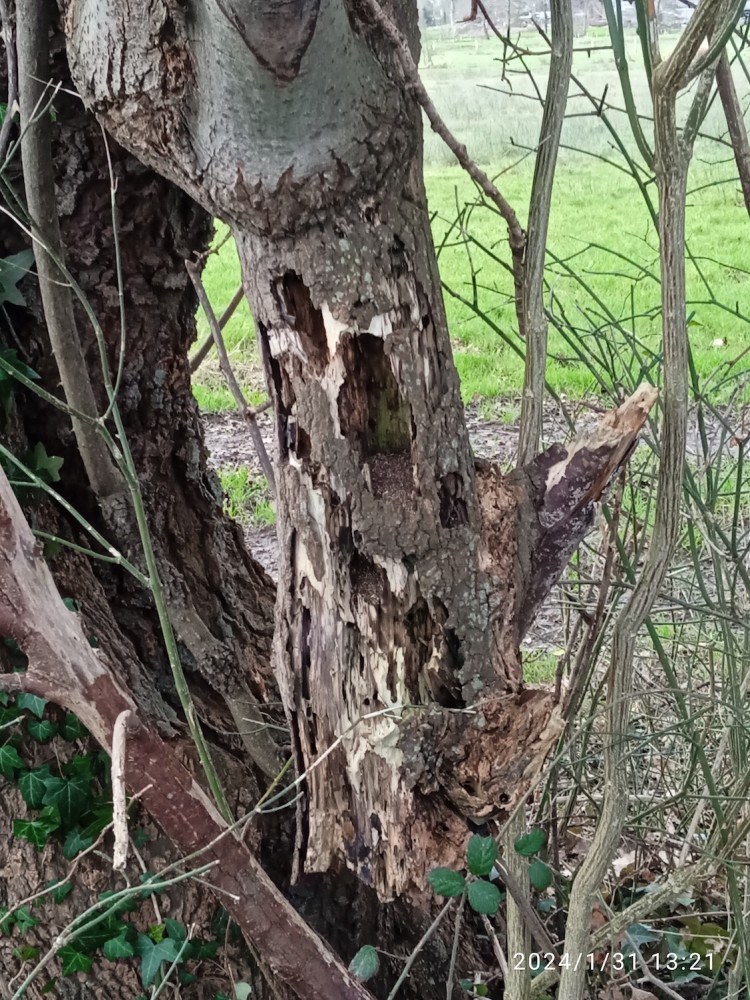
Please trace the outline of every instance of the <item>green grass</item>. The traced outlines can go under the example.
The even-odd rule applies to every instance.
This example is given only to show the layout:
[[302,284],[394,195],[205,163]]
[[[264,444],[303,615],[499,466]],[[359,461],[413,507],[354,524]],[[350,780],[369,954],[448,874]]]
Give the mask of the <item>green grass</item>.
[[[201,410],[205,413],[216,413],[234,409],[235,405],[234,399],[225,385],[216,383],[215,379],[201,381],[200,373],[194,382],[193,393]],[[266,398],[263,392],[255,391],[248,387],[242,386],[243,392],[248,403],[252,406],[259,406]]]
[[224,495],[224,510],[229,516],[238,521],[245,527],[261,527],[275,524],[275,514],[265,477],[259,476],[254,477],[246,466],[226,467],[218,472]]
[[[596,372],[607,386],[660,380],[660,293],[656,234],[652,218],[633,177],[609,163],[577,151],[583,149],[623,166],[606,127],[572,86],[564,137],[553,199],[548,245],[547,302],[566,328],[562,333],[551,328],[547,377],[552,389],[570,398],[588,397],[601,389]],[[437,137],[425,129],[426,186],[443,281],[454,294],[445,293],[447,317],[464,400],[518,399],[523,379],[522,340],[517,336],[511,281],[503,265],[510,261],[505,229],[497,214],[484,206],[465,211],[476,200],[475,189]],[[745,272],[748,223],[728,149],[699,139],[691,171],[687,219],[687,244],[697,262],[688,261],[688,292],[693,360],[701,380],[710,379],[715,403],[729,397],[732,383],[722,384],[723,372],[744,379],[746,399],[750,354],[741,356],[750,343],[750,276]],[[445,120],[498,184],[523,221],[527,213],[534,163],[524,148],[536,145],[541,115],[539,104],[523,97],[533,92],[527,76],[512,74],[513,97],[503,92],[501,48],[495,39],[449,39],[444,32],[428,31],[424,40],[430,57],[422,76]],[[210,258],[203,279],[217,312],[224,308],[240,282],[239,263],[231,240]],[[573,68],[597,99],[607,86],[608,101],[619,104],[621,91],[610,52],[576,53]],[[257,366],[254,327],[244,302],[224,329],[234,360]],[[203,410],[217,410],[232,403],[210,369],[198,373],[195,390]],[[650,100],[634,32],[626,42],[637,106],[647,113]],[[704,129],[714,135],[723,132],[720,103],[715,101]],[[543,90],[547,59],[539,55],[526,60]],[[612,119],[632,151],[624,115],[613,111]],[[578,46],[601,45],[605,39],[601,30],[577,41]],[[541,46],[533,34],[524,34],[520,42],[537,51]],[[747,99],[748,83],[737,73],[741,101]],[[463,211],[464,235],[453,225]],[[662,36],[665,52],[677,36]],[[652,183],[646,186],[654,204],[657,196]],[[220,226],[217,241],[227,232]]]

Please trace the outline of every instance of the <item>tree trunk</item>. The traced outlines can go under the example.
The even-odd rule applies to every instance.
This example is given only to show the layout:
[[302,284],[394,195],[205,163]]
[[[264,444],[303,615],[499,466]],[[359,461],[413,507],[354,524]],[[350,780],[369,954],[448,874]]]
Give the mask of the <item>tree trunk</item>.
[[[391,45],[358,0],[295,0],[296,20],[274,0],[228,0],[193,4],[187,12],[170,0],[68,0],[66,26],[73,73],[81,93],[119,140],[230,223],[239,247],[277,417],[280,574],[276,613],[275,666],[291,727],[298,768],[307,772],[308,793],[298,828],[297,870],[324,871],[347,865],[384,898],[424,892],[430,866],[462,863],[469,821],[482,822],[513,807],[561,730],[552,695],[523,688],[519,644],[538,607],[592,521],[593,505],[627,456],[654,395],[646,390],[608,418],[596,439],[550,451],[510,478],[489,466],[476,470],[468,440],[438,281],[421,173],[421,113]],[[418,56],[416,3],[383,4]]]

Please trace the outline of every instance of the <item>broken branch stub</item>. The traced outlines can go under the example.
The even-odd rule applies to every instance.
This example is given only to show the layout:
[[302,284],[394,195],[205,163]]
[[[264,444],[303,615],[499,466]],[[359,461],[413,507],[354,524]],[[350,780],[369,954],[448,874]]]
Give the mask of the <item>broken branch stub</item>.
[[140,714],[133,700],[119,684],[101,652],[90,647],[77,616],[66,609],[4,473],[0,469],[0,636],[14,639],[29,660],[26,673],[0,674],[0,690],[32,692],[74,712],[106,751],[111,748],[116,721],[125,712],[132,711],[125,750],[125,782],[132,792],[140,792],[143,805],[179,850],[185,854],[202,851],[202,862],[214,863],[210,880],[222,905],[226,907],[259,957],[267,976],[283,985],[301,1000],[372,1000],[368,991],[350,975],[271,882],[247,847],[234,837],[202,789],[164,741]]

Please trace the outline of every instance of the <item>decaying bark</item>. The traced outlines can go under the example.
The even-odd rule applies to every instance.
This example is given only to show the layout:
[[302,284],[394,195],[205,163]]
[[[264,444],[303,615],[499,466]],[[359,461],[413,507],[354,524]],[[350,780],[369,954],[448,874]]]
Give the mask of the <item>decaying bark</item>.
[[177,847],[186,855],[201,849],[199,863],[214,863],[209,879],[221,904],[226,907],[257,951],[266,972],[300,998],[368,998],[368,992],[350,976],[269,880],[248,848],[231,833],[199,785],[145,719],[140,716],[134,700],[116,680],[104,656],[90,647],[77,616],[67,611],[4,473],[0,477],[0,635],[14,639],[29,659],[26,673],[0,674],[0,690],[29,691],[49,699],[75,713],[102,746],[110,749],[116,720],[124,710],[133,713],[127,732],[125,779],[131,792],[139,792],[143,805]]
[[[424,890],[427,867],[462,857],[469,819],[481,820],[506,810],[522,793],[559,732],[560,720],[548,693],[524,689],[519,644],[537,609],[591,523],[593,505],[627,457],[655,395],[645,388],[605,421],[599,433],[569,449],[555,447],[509,478],[493,467],[476,468],[468,440],[440,293],[422,181],[419,107],[404,86],[390,47],[360,13],[356,0],[301,3],[306,25],[284,46],[268,43],[281,30],[272,3],[195,4],[187,18],[172,0],[68,0],[66,25],[74,75],[82,94],[118,139],[231,224],[238,244],[277,420],[280,564],[275,647],[276,666],[301,770],[332,750],[309,774],[307,803],[299,823],[299,864],[309,871],[326,871],[346,863],[383,898]],[[416,6],[398,4],[390,12],[416,52]]]

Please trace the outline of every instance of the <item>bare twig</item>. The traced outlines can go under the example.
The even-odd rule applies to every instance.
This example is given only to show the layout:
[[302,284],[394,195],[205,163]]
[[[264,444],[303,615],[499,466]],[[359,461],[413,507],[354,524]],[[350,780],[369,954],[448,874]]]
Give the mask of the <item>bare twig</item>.
[[116,719],[113,730],[111,762],[111,777],[113,808],[114,845],[113,856],[113,870],[118,871],[124,870],[127,862],[128,846],[127,804],[124,774],[125,770],[125,753],[128,722],[132,714],[130,710],[124,710]]
[[548,322],[544,304],[544,274],[551,201],[562,128],[565,116],[571,74],[573,42],[573,18],[571,0],[551,0],[551,28],[550,67],[530,202],[527,241],[524,260],[523,285],[523,312],[526,336],[526,350],[524,380],[520,418],[518,465],[522,466],[531,461],[538,450],[542,432],[545,379],[547,358]]
[[742,109],[734,83],[728,57],[725,51],[719,61],[716,72],[716,80],[732,144],[745,206],[750,215],[750,147]]
[[516,297],[516,310],[521,336],[525,331],[525,322],[523,314],[523,277],[526,234],[518,219],[515,211],[496,186],[469,155],[465,145],[459,142],[446,125],[424,87],[407,41],[377,0],[359,0],[359,6],[365,9],[371,20],[386,37],[392,46],[401,69],[405,84],[411,89],[436,134],[444,141],[459,163],[499,212],[507,225],[512,259]]
[[217,349],[221,370],[239,411],[245,419],[262,468],[268,482],[272,495],[276,496],[276,487],[273,466],[270,460],[257,423],[256,412],[247,402],[233,372],[223,339],[220,323],[212,307],[202,282],[199,270],[193,262],[186,260],[185,265],[211,329],[213,340]]
[[[26,199],[35,237],[34,251],[47,328],[67,401],[75,409],[91,417],[97,415],[97,406],[76,324],[71,291],[52,258],[63,261],[64,254],[56,202],[51,144],[51,122],[49,114],[34,115],[47,88],[43,82],[48,74],[51,4],[45,0],[18,0],[16,10],[17,24],[18,80],[22,135],[21,148]],[[81,456],[92,487],[102,501],[124,493],[124,483],[100,435],[87,423],[73,417],[72,421]]]
[[[210,332],[193,356],[190,360],[190,370],[191,374],[195,373],[205,359],[214,343],[214,339],[213,332]],[[218,320],[220,330],[223,330],[227,323],[238,307],[244,296],[244,288],[241,284]]]
[[0,24],[5,48],[7,77],[7,102],[4,120],[0,129],[0,168],[1,170],[10,139],[10,134],[18,100],[18,82],[16,48],[13,29],[7,0],[0,0]]

